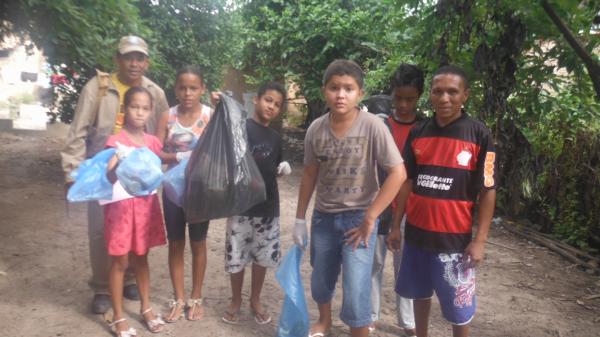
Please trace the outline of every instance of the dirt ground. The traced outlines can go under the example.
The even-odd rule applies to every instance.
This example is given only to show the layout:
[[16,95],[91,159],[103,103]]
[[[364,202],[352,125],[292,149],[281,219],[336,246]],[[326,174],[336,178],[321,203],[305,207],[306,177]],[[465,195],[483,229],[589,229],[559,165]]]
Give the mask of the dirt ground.
[[[67,213],[63,197],[62,180],[58,152],[62,144],[62,131],[51,135],[21,135],[0,132],[0,336],[39,336],[43,337],[76,336],[110,336],[102,316],[91,314],[89,308],[91,293],[87,285],[89,274],[85,210],[84,205],[70,205]],[[545,249],[513,235],[497,225],[492,230],[485,263],[478,271],[478,312],[472,324],[473,336],[573,337],[600,336],[600,298],[592,296],[600,293],[600,278],[586,273]],[[264,301],[274,318],[270,325],[260,327],[253,321],[248,308],[248,276],[244,290],[245,299],[240,325],[234,326],[223,324],[220,319],[230,297],[228,275],[223,271],[224,220],[211,222],[209,234],[208,270],[203,290],[206,301],[206,317],[198,322],[180,321],[167,327],[159,336],[274,336],[283,296],[272,271],[268,273],[264,288]],[[285,251],[291,244],[291,232],[301,168],[296,161],[293,175],[280,179],[282,222],[282,245]],[[171,294],[166,247],[160,247],[150,252],[153,307],[163,309]],[[384,299],[380,328],[372,336],[400,336],[395,325],[393,285],[391,259],[388,259],[385,276]],[[431,336],[451,336],[450,327],[442,320],[438,304],[434,303],[431,322]],[[138,318],[139,307],[136,302],[126,301],[126,310],[132,325],[144,336],[150,336]],[[316,307],[310,298],[309,274],[311,269],[305,256],[302,267],[311,320],[317,317]],[[332,336],[348,336],[348,330],[338,318],[341,296],[338,290],[334,303],[335,318]],[[295,136],[288,142],[288,148],[297,149],[300,143],[298,133],[290,133]],[[189,290],[189,254],[186,258],[186,283]],[[293,158],[297,161],[302,156],[294,153]]]

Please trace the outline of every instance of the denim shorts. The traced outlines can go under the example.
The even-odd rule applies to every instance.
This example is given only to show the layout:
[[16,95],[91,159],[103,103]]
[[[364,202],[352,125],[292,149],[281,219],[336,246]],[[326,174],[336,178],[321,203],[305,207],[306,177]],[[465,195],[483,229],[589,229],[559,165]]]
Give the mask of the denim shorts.
[[313,214],[311,227],[310,258],[313,269],[311,280],[312,297],[319,304],[331,303],[339,273],[343,269],[342,278],[343,300],[340,316],[341,320],[349,326],[354,328],[368,326],[371,322],[371,275],[376,243],[377,229],[376,225],[368,241],[368,247],[361,243],[354,252],[351,246],[346,244],[345,232],[360,225],[364,219],[365,210],[353,210],[336,213],[326,213],[315,210]]
[[476,304],[475,287],[475,269],[467,266],[462,253],[442,253],[430,252],[419,248],[411,243],[405,242],[400,270],[397,278],[396,291],[400,296],[413,299],[428,299],[432,297],[434,291],[438,297],[444,318],[454,325],[465,325],[471,321],[475,313]]

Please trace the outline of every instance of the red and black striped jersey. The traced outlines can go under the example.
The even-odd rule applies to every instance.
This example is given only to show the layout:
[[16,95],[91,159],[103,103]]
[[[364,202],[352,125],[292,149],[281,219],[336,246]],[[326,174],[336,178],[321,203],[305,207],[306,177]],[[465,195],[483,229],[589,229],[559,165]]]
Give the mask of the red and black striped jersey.
[[484,124],[463,113],[460,118],[443,127],[438,126],[435,118],[429,118],[416,125],[410,132],[403,152],[408,177],[413,183],[413,190],[408,199],[406,207],[407,219],[405,233],[405,240],[426,250],[438,252],[462,252],[471,241],[472,233],[472,218],[474,205],[482,188],[489,189],[496,189],[495,150],[490,131]]

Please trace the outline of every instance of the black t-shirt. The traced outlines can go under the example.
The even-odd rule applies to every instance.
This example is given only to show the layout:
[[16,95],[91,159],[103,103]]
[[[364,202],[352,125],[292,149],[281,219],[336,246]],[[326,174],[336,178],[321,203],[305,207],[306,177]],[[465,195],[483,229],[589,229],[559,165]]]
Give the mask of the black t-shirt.
[[281,135],[270,127],[266,127],[258,123],[253,119],[248,119],[246,124],[249,148],[263,177],[266,189],[266,200],[262,203],[256,205],[242,214],[243,216],[260,217],[277,217],[280,215],[278,187],[277,182],[277,167],[282,160],[282,140]]

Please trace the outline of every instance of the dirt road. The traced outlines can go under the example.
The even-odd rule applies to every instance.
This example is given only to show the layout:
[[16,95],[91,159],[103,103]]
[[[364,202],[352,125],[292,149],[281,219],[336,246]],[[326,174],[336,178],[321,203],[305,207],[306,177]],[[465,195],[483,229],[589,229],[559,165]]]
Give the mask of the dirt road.
[[[62,144],[61,137],[37,136],[22,136],[0,132],[0,336],[14,337],[25,336],[57,337],[62,336],[110,336],[102,316],[90,314],[89,307],[91,293],[86,282],[89,275],[85,210],[82,205],[71,205],[67,216],[63,195],[58,151]],[[573,337],[600,336],[600,298],[592,296],[600,293],[600,278],[587,274],[545,249],[523,240],[496,226],[492,231],[485,264],[478,270],[478,312],[472,324],[473,336]],[[264,300],[274,317],[273,324],[260,327],[254,323],[248,309],[249,287],[245,284],[242,322],[238,326],[225,325],[220,319],[229,299],[229,280],[223,269],[224,225],[223,220],[212,222],[209,233],[209,260],[204,292],[206,299],[206,317],[200,322],[181,321],[167,327],[162,336],[274,336],[282,297],[273,272],[269,272],[264,289]],[[171,287],[168,272],[166,247],[159,247],[150,253],[153,306],[164,310],[164,305],[171,296]],[[296,193],[300,177],[300,167],[295,165],[293,174],[280,180],[282,219],[282,245],[285,251],[291,244],[290,226],[294,217]],[[394,323],[393,284],[391,266],[388,260],[385,278],[383,318],[379,329],[372,336],[399,336]],[[449,326],[442,320],[438,305],[434,303],[431,322],[432,336],[451,336]],[[126,310],[134,327],[145,336],[150,336],[138,319],[138,303],[127,301]],[[310,267],[305,256],[303,270],[311,318],[316,319],[316,307],[310,298],[309,281]],[[332,336],[348,336],[348,331],[336,316]],[[186,283],[189,290],[189,256],[186,256]],[[339,310],[341,297],[338,291],[333,307]]]

